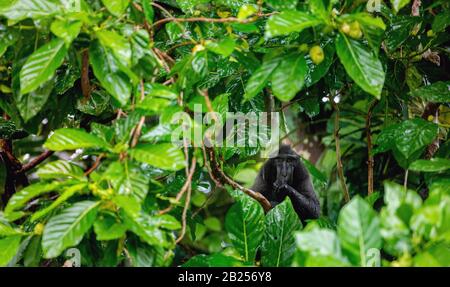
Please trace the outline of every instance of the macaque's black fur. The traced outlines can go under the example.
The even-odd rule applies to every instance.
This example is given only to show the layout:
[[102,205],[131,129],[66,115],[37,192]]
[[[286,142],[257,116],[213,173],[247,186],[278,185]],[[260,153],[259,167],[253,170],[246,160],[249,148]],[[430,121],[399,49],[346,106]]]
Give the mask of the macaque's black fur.
[[314,219],[320,217],[320,203],[314,191],[309,174],[307,170],[301,161],[299,156],[287,145],[282,145],[279,150],[276,156],[269,159],[261,169],[251,190],[259,192],[265,196],[269,200],[273,207],[282,202],[288,195],[296,212],[303,223],[308,219]]

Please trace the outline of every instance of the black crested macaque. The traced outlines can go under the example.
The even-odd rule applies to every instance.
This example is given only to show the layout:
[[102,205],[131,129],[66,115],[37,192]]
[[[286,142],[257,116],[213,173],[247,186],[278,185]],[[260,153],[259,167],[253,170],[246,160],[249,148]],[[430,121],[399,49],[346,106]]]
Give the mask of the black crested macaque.
[[276,156],[269,159],[261,169],[251,190],[259,192],[265,196],[269,200],[273,207],[282,202],[288,195],[296,212],[303,223],[308,219],[314,219],[320,217],[320,203],[314,191],[308,171],[301,161],[299,155],[294,152],[289,145],[281,145]]

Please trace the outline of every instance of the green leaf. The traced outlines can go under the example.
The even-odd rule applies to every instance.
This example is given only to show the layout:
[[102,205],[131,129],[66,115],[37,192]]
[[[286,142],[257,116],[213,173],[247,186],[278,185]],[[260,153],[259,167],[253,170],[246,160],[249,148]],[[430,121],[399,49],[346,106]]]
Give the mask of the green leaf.
[[17,108],[19,109],[20,114],[25,122],[27,122],[32,118],[39,113],[46,103],[54,87],[54,81],[47,81],[40,86],[35,90],[29,93],[23,94],[16,94],[15,96]]
[[285,11],[278,14],[271,16],[266,24],[265,38],[269,38],[281,35],[285,35],[289,34],[293,32],[300,32],[307,28],[316,26],[323,23],[323,20],[312,15],[304,12],[298,11]]
[[267,213],[265,220],[265,231],[263,240],[261,246],[261,254],[262,265],[265,267],[282,267],[290,266],[292,262],[292,258],[296,248],[294,233],[302,228],[301,222],[290,201],[288,196],[284,201],[276,206]]
[[450,12],[448,9],[444,9],[441,13],[435,16],[432,25],[432,29],[434,33],[437,33],[445,30],[448,25],[450,25]]
[[17,236],[10,236],[3,238],[0,239],[0,267],[6,266],[14,257],[17,253],[19,249],[21,241],[21,236],[19,235],[15,235]]
[[26,233],[9,225],[9,223],[7,222],[0,221],[0,237],[12,236],[19,235],[25,235]]
[[411,32],[417,24],[421,22],[421,17],[403,16],[399,16],[393,18],[390,23],[389,28],[386,32],[386,37],[385,44],[389,51],[393,51],[402,45],[410,36]]
[[97,210],[100,202],[88,201],[82,201],[74,204],[70,207],[64,210],[59,214],[51,218],[45,226],[42,239],[42,246],[45,258],[53,258],[59,256],[66,248],[77,245],[82,239],[84,235],[90,228],[94,222],[97,214]]
[[417,160],[414,162],[409,166],[409,170],[415,171],[426,172],[439,172],[444,171],[450,168],[450,161],[449,159],[437,158],[433,158],[429,160]]
[[361,42],[347,37],[341,33],[337,35],[336,44],[336,51],[340,60],[349,76],[365,91],[379,99],[380,99],[382,89],[384,84],[385,76],[381,63],[374,53],[368,50]]
[[98,41],[93,41],[89,49],[90,55],[90,61],[95,75],[102,85],[122,106],[126,104],[130,98],[132,89],[130,79],[125,73],[120,70],[120,64],[110,52],[101,45]]
[[79,166],[65,160],[55,160],[57,161],[50,162],[40,167],[36,172],[39,177],[43,179],[57,179],[61,178],[70,179],[78,179],[85,180],[83,169]]
[[265,59],[262,65],[255,71],[253,73],[246,85],[244,99],[249,100],[257,95],[267,84],[269,79],[273,72],[278,66],[281,60],[281,57],[275,56],[269,59]]
[[139,144],[128,152],[135,160],[163,169],[176,171],[181,169],[185,167],[185,161],[183,153],[179,148],[169,143],[163,143],[159,144]]
[[102,0],[103,5],[105,6],[110,13],[118,17],[119,16],[120,16],[124,13],[128,6],[130,1],[128,0]]
[[8,5],[4,7],[0,6],[0,14],[11,20],[17,21],[17,22],[27,18],[38,19],[51,16],[61,10],[60,3],[58,0],[18,0],[14,1],[9,1],[13,5]]
[[274,71],[271,77],[272,87],[273,93],[279,100],[284,101],[290,101],[301,90],[304,85],[305,80],[305,76],[308,68],[305,59],[303,55],[299,53],[293,53],[284,57],[280,64]]
[[21,88],[20,93],[25,94],[36,90],[40,85],[49,80],[54,74],[57,68],[61,65],[68,50],[63,40],[57,38],[42,46],[29,57],[20,71],[20,86]]
[[144,14],[147,22],[149,23],[153,23],[154,15],[154,10],[151,4],[152,0],[142,0],[142,5],[144,10]]
[[12,212],[21,208],[29,201],[34,198],[41,195],[55,190],[61,187],[63,183],[56,182],[48,183],[43,182],[39,182],[28,186],[17,192],[13,194],[8,203],[5,209],[5,214],[12,213]]
[[231,55],[236,46],[236,42],[231,38],[230,37],[226,37],[218,42],[211,41],[207,41],[206,44],[206,48],[211,51],[222,56],[227,57]]
[[70,44],[78,35],[82,26],[82,22],[80,21],[72,21],[65,19],[56,19],[51,25],[50,29],[52,32],[54,34],[65,41],[66,45],[70,45]]
[[37,211],[32,215],[30,219],[32,222],[38,220],[48,214],[54,210],[78,192],[85,188],[87,185],[87,183],[81,183],[79,184],[75,184],[69,187],[55,200],[48,206],[41,210]]
[[402,8],[411,2],[409,1],[411,0],[390,0],[390,2],[392,6],[393,7],[395,12],[397,12]]
[[402,122],[396,131],[396,136],[395,141],[396,147],[404,157],[408,159],[414,154],[429,144],[434,140],[438,133],[438,127],[436,124],[424,120],[419,118],[409,120]]
[[442,103],[445,103],[450,102],[450,81],[446,81],[446,82],[439,81],[434,83],[430,85],[421,87],[411,92],[412,97],[417,97],[421,98],[426,101]]
[[115,217],[109,214],[104,213],[99,216],[94,223],[94,230],[96,234],[96,240],[113,240],[118,239],[124,236],[127,229],[127,226],[121,222]]
[[129,42],[121,35],[114,31],[106,30],[100,30],[95,32],[102,46],[109,49],[122,64],[128,66],[131,64],[131,46]]
[[150,245],[155,246],[167,247],[169,243],[165,237],[163,232],[159,228],[153,224],[151,216],[147,214],[141,212],[137,214],[130,214],[125,211],[122,217],[128,229],[137,235],[145,242]]
[[98,137],[94,135],[88,133],[82,129],[67,128],[63,128],[55,131],[47,140],[44,145],[45,148],[56,151],[71,150],[79,149],[84,148],[108,148],[110,145]]
[[307,231],[296,232],[296,243],[297,249],[294,262],[294,266],[303,266],[307,267],[322,266],[348,266],[350,265],[346,257],[342,253],[339,240],[334,230],[314,228],[314,229]]
[[257,250],[260,244],[264,234],[264,212],[260,204],[248,196],[242,196],[239,201],[232,206],[227,213],[225,219],[225,227],[229,237],[234,247],[238,251],[245,262],[253,262],[255,258]]
[[351,262],[361,266],[365,266],[367,262],[366,257],[368,250],[372,248],[380,248],[381,246],[380,223],[376,213],[366,201],[357,195],[347,204],[343,207],[339,215],[337,229],[343,250],[348,256]]
[[182,267],[238,267],[245,266],[243,262],[233,257],[228,256],[221,253],[215,253],[217,254],[206,255],[202,254],[194,256],[187,261],[187,262],[182,265]]

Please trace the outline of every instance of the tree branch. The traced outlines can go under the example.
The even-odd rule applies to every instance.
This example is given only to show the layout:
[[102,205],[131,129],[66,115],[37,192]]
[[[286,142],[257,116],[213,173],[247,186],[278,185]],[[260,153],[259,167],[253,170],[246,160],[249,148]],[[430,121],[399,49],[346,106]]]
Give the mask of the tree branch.
[[366,131],[367,141],[368,161],[367,160],[368,168],[368,195],[371,195],[373,192],[373,175],[374,161],[372,153],[372,149],[373,145],[372,146],[371,125],[371,120],[373,112],[373,110],[377,104],[379,100],[374,100],[370,105],[368,111],[366,119]]
[[152,26],[153,27],[169,22],[198,22],[221,23],[240,23],[242,24],[254,22],[263,17],[268,17],[272,15],[276,14],[276,12],[271,12],[273,13],[262,14],[264,13],[258,13],[254,16],[246,19],[240,19],[235,17],[223,18],[212,18],[200,17],[184,18],[180,18],[170,17],[161,19],[155,22]]
[[86,48],[82,53],[82,57],[81,78],[81,87],[83,96],[85,101],[88,101],[90,97],[91,90],[89,76],[89,52]]
[[52,155],[54,154],[54,151],[46,150],[32,160],[28,163],[23,165],[21,169],[16,172],[17,174],[22,173],[24,173],[32,169],[44,161]]
[[350,201],[350,198],[348,190],[345,181],[343,170],[343,165],[341,159],[340,143],[339,132],[339,109],[337,105],[334,101],[334,97],[330,97],[330,101],[332,105],[335,110],[334,133],[336,152],[337,168],[338,174],[343,192],[345,201],[346,203]]

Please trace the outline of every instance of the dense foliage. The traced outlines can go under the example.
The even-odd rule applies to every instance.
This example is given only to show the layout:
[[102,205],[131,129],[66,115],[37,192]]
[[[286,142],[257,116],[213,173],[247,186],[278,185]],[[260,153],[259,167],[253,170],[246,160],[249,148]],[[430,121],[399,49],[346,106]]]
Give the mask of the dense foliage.
[[[449,35],[450,12],[449,1],[428,1],[234,0],[0,0],[0,211],[0,266],[63,266],[79,260],[82,266],[374,266],[450,266],[450,146],[447,135],[450,126]],[[261,164],[260,147],[176,147],[171,144],[171,134],[179,126],[170,119],[178,110],[193,114],[195,104],[202,104],[202,112],[281,112],[283,138],[301,153],[321,201],[322,217],[302,226],[289,199],[267,212],[249,189]],[[192,129],[204,131],[211,123],[193,122]]]

